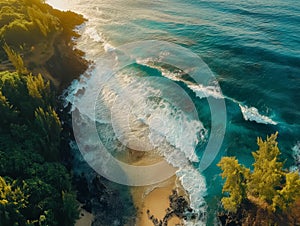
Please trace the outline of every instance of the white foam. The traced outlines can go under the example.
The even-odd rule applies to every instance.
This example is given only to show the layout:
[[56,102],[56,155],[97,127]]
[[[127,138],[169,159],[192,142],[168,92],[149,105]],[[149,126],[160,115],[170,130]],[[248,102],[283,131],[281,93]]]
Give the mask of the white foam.
[[216,99],[220,99],[224,98],[222,94],[219,86],[204,86],[200,84],[192,84],[187,86],[195,92],[196,96],[198,96],[200,98],[214,97]]
[[[102,51],[108,52],[114,50],[115,48],[107,39],[103,34],[100,29],[101,25],[108,22],[108,21],[102,18],[101,11],[97,5],[97,3],[93,3],[89,1],[82,1],[84,0],[76,1],[69,1],[65,0],[60,3],[56,3],[59,5],[64,5],[66,10],[71,10],[80,14],[84,15],[85,18],[88,19],[85,23],[81,25],[76,27],[76,31],[81,35],[77,40],[76,45],[76,49],[77,48],[86,53],[85,58],[88,60],[92,61],[94,60],[104,52]],[[55,1],[50,0],[53,5]]]
[[[148,63],[153,61],[152,57],[147,59],[139,60],[137,60],[137,63],[153,68],[157,69],[161,72],[163,76],[170,79],[174,81],[179,81],[185,83],[188,87],[190,89],[201,99],[203,98],[212,97],[216,99],[223,99],[224,97],[222,93],[219,85],[215,83],[216,84],[211,84],[207,86],[200,84],[193,83],[189,81],[182,79],[182,75],[185,73],[181,70],[177,72],[171,72],[161,67],[153,65],[154,64]],[[155,60],[159,61],[159,58]]]
[[254,121],[258,123],[267,124],[277,125],[278,123],[274,121],[270,118],[268,116],[262,115],[257,111],[259,110],[254,107],[243,106],[241,103],[229,97],[224,96],[221,91],[220,86],[217,84],[211,84],[207,86],[200,84],[196,84],[189,81],[184,80],[181,76],[185,73],[181,71],[174,73],[157,66],[148,63],[153,61],[154,60],[150,58],[148,59],[137,61],[137,62],[143,65],[160,70],[162,73],[162,75],[174,81],[180,81],[185,83],[196,95],[198,97],[201,99],[203,98],[212,97],[216,99],[221,99],[225,98],[232,101],[237,104],[239,104],[242,113],[245,120]]
[[[130,143],[138,149],[138,145],[142,145],[142,149],[146,148],[146,142],[150,143],[158,154],[165,157],[166,161],[178,169],[177,174],[183,186],[189,194],[192,208],[198,213],[206,213],[206,205],[203,197],[206,193],[206,184],[205,179],[191,164],[191,162],[199,162],[198,158],[195,152],[195,147],[205,137],[206,131],[202,124],[193,113],[192,108],[186,99],[184,99],[184,104],[180,105],[181,99],[178,99],[178,92],[170,93],[167,85],[155,80],[144,80],[136,76],[129,70],[117,73],[112,80],[106,81],[106,77],[101,77],[96,70],[89,73],[88,77],[82,76],[81,81],[74,81],[69,88],[69,96],[65,99],[73,102],[73,110],[77,108],[83,114],[92,119],[100,122],[100,136],[107,148],[113,152],[121,152],[125,150],[124,146],[120,145],[120,140],[127,141],[126,146]],[[96,82],[100,80],[100,84],[105,84],[102,88],[96,89],[99,93],[96,106],[89,103],[90,97],[84,91],[84,89],[91,88]],[[116,101],[116,97],[123,97],[132,107],[128,109],[122,105],[122,101]],[[86,148],[92,147],[95,141],[92,137],[84,142]],[[88,112],[95,108],[97,114],[95,120]],[[120,126],[114,131],[122,131],[117,134],[112,130],[114,126]],[[125,129],[128,122],[130,125],[130,130]],[[139,138],[140,143],[135,141],[134,138]],[[127,117],[129,112],[133,117]],[[205,219],[201,219],[199,222],[205,221]],[[150,97],[158,97],[153,99]]]
[[94,27],[90,27],[89,25],[85,31],[86,35],[87,33],[91,39],[96,42],[103,42],[103,39],[98,32]]
[[270,118],[268,116],[262,115],[259,113],[257,108],[253,107],[244,106],[240,104],[239,105],[241,111],[245,120],[254,121],[258,123],[267,124],[277,125],[277,122],[274,121]]
[[[95,24],[90,21],[86,23],[89,25],[85,27],[87,27],[85,31],[84,30],[84,34],[88,35],[90,38],[91,39],[95,42],[101,43],[105,52],[107,52],[112,51],[116,49],[113,45],[107,42],[100,32],[98,32],[96,27],[97,21],[96,24]],[[82,29],[84,28],[80,28],[78,29]],[[84,47],[87,48],[89,47]]]
[[296,145],[292,148],[293,153],[293,157],[294,157],[296,163],[300,164],[300,141],[298,141]]
[[116,48],[112,45],[107,42],[107,44],[106,42],[103,46],[106,53],[107,52],[115,50]]
[[179,169],[176,172],[176,173],[183,187],[189,196],[190,204],[191,208],[193,208],[193,213],[195,213],[198,218],[194,220],[190,219],[185,220],[185,225],[192,226],[202,226],[206,225],[207,218],[206,220],[207,205],[204,199],[207,191],[206,188],[206,181],[204,177],[198,171],[198,170],[193,167],[190,162],[187,158],[185,153],[178,149],[172,147],[169,143],[165,141],[166,142],[160,142],[160,146],[158,147],[156,151],[163,156],[164,156],[165,160],[169,163],[174,167]]
[[[153,146],[160,146],[157,139],[159,135],[168,140],[167,141],[173,146],[182,150],[190,161],[197,162],[198,158],[194,151],[196,145],[198,144],[201,132],[206,131],[205,130],[201,122],[197,119],[195,115],[189,115],[181,109],[179,109],[178,102],[172,103],[173,96],[164,96],[168,90],[168,86],[164,87],[164,84],[160,84],[161,80],[142,80],[136,79],[128,71],[115,76],[116,80],[109,81],[101,93],[100,99],[105,103],[105,107],[118,109],[122,107],[122,103],[126,102],[130,103],[130,112],[126,112],[145,124],[145,126],[149,127],[149,139],[153,141]],[[113,112],[118,115],[111,115],[122,123],[127,123],[127,115],[118,110]],[[121,93],[123,100],[116,102],[113,97],[120,96],[119,90],[126,90]],[[143,134],[133,134],[132,136],[142,137]],[[135,123],[134,121],[130,121],[131,128]],[[111,91],[107,91],[108,87],[110,87]],[[152,100],[151,97],[158,97]],[[179,94],[175,92],[177,96]]]
[[190,219],[187,220],[185,225],[197,225],[202,226],[206,225],[206,221],[207,221],[205,213],[207,212],[207,205],[204,199],[204,197],[206,194],[206,181],[204,177],[196,170],[192,167],[192,166],[188,165],[184,167],[181,167],[176,173],[176,174],[179,178],[184,189],[188,192],[190,201],[190,205],[193,209],[195,213],[200,214],[202,213],[204,215],[198,215],[198,218],[196,222]]
[[[92,72],[92,65],[91,65],[88,70],[77,79],[73,80],[68,88],[64,90],[62,96],[64,99],[64,107],[66,107],[70,104],[73,104],[74,102],[75,101],[82,96],[84,90],[87,88],[88,84],[88,80],[90,76],[89,76]],[[71,108],[71,112],[75,109],[75,105],[72,105]]]
[[296,145],[292,147],[292,154],[294,161],[294,165],[290,167],[290,171],[297,171],[298,169],[300,175],[300,141],[298,141]]
[[149,60],[150,62],[154,59],[147,59],[143,61],[138,61],[138,63],[157,69],[159,69],[162,73],[162,75],[174,81],[180,81],[185,83],[196,95],[198,97],[201,99],[203,98],[212,97],[216,99],[221,99],[225,98],[234,102],[235,103],[239,104],[242,113],[245,120],[254,121],[258,123],[267,124],[277,125],[278,123],[274,121],[270,118],[268,116],[262,115],[261,115],[255,107],[252,107],[244,106],[239,102],[229,97],[225,97],[222,93],[219,85],[217,84],[211,84],[207,86],[200,84],[196,84],[189,81],[187,81],[181,78],[183,74],[183,72],[181,71],[174,73],[153,65],[149,64]]
[[208,86],[205,86],[201,84],[197,84],[184,80],[181,78],[179,77],[183,74],[179,73],[171,73],[165,70],[163,72],[162,70],[162,75],[174,81],[180,81],[185,83],[196,95],[196,96],[200,98],[200,99],[209,97],[213,97],[217,99],[221,99],[224,98],[224,97],[221,92],[220,88],[217,84]]

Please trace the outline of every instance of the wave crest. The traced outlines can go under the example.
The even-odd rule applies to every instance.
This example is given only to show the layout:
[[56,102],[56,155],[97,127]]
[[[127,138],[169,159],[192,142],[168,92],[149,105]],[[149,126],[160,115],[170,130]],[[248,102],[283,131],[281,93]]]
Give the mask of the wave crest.
[[254,121],[258,123],[265,124],[277,125],[278,123],[274,121],[270,118],[268,116],[262,115],[259,113],[257,108],[254,107],[242,106],[240,103],[239,106],[243,115],[243,118],[246,120],[250,121]]

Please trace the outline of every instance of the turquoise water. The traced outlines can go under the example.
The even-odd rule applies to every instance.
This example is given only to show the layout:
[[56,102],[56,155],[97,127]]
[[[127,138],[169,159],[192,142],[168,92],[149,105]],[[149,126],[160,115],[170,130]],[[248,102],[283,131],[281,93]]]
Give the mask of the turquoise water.
[[[279,130],[279,143],[282,153],[282,159],[286,159],[286,168],[294,164],[292,149],[300,139],[300,38],[300,2],[296,0],[265,0],[255,1],[213,0],[209,1],[181,0],[161,0],[157,1],[135,0],[105,0],[97,1],[83,0],[81,1],[65,1],[65,7],[84,14],[90,20],[85,27],[80,29],[83,36],[78,42],[78,47],[86,52],[89,59],[95,59],[106,51],[127,43],[144,40],[156,40],[172,42],[189,49],[201,57],[211,70],[219,83],[226,101],[227,113],[227,126],[223,144],[218,156],[210,167],[204,172],[208,192],[205,198],[208,206],[208,212],[213,214],[216,208],[216,203],[221,194],[221,180],[219,176],[219,171],[215,165],[223,155],[234,155],[245,165],[250,166],[253,160],[251,152],[256,150],[256,136],[264,137]],[[210,113],[206,101],[197,97],[192,90],[181,83],[176,82],[185,89],[192,99],[199,113],[200,120],[209,133],[210,125]],[[203,145],[199,145],[195,150],[200,158]],[[244,119],[248,114],[251,120]],[[207,224],[212,224],[210,219]]]

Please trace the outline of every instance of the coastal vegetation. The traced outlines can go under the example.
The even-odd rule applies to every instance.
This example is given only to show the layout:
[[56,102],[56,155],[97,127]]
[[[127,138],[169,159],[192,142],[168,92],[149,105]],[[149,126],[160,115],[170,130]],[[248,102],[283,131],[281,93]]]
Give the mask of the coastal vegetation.
[[83,53],[73,48],[73,38],[79,36],[73,29],[78,25],[82,24],[85,20],[82,16],[69,11],[63,12],[57,10],[46,4],[41,0],[0,0],[0,58],[1,62],[0,69],[2,71],[6,70],[13,71],[15,66],[18,72],[26,73],[25,69],[35,74],[42,73],[43,77],[51,82],[55,87],[60,89],[65,88],[68,83],[86,70],[87,66],[87,62],[81,57]]
[[280,161],[280,151],[276,140],[278,133],[274,133],[265,140],[258,138],[257,142],[259,149],[251,154],[254,156],[253,171],[240,164],[235,157],[223,157],[218,165],[222,170],[221,176],[226,179],[223,187],[223,191],[226,195],[221,201],[224,209],[228,214],[220,214],[220,219],[224,225],[299,225],[300,213],[299,209],[300,205],[300,177],[298,171],[292,172],[283,169],[284,162]]
[[[72,188],[70,174],[64,165],[60,163],[62,151],[60,148],[60,134],[62,129],[60,120],[56,112],[55,96],[50,87],[49,82],[45,82],[41,75],[22,74],[19,72],[4,71],[0,73],[0,109],[2,117],[0,124],[0,157],[1,161],[0,166],[0,225],[34,225],[35,221],[42,225],[73,225],[74,221],[78,215],[76,200],[76,196]],[[62,214],[63,211],[68,214]]]
[[[77,52],[73,51],[70,38],[77,35],[73,30],[75,25],[81,24],[84,20],[81,16],[68,12],[61,12],[50,7],[40,0],[0,0],[1,11],[0,16],[0,110],[1,114],[0,129],[0,226],[45,225],[74,225],[75,221],[79,217],[78,204],[72,182],[72,175],[65,162],[64,156],[68,155],[68,150],[63,147],[62,142],[64,127],[58,113],[60,105],[57,96],[61,81],[66,82],[79,75],[86,67]],[[69,70],[67,63],[61,63],[61,67],[50,68],[50,65],[60,61],[62,49],[67,54],[66,59],[75,59],[74,63],[79,62],[80,69]]]
[[107,187],[111,183],[98,176],[86,165],[84,173],[77,174],[72,171],[72,158],[76,155],[72,152],[69,143],[73,140],[70,115],[64,107],[60,98],[62,90],[70,85],[71,80],[78,78],[87,68],[90,63],[83,59],[83,53],[75,48],[74,41],[79,36],[75,30],[76,26],[86,22],[82,16],[69,11],[64,12],[54,9],[40,0],[0,0],[0,110],[1,114],[0,127],[0,226],[46,225],[53,226],[72,226],[79,217],[79,202],[81,207],[89,212],[96,212],[94,219],[94,224],[113,225],[116,219],[123,225],[128,221],[134,220],[134,208],[130,198],[122,198],[119,191],[126,191],[127,187],[114,188],[118,185]]

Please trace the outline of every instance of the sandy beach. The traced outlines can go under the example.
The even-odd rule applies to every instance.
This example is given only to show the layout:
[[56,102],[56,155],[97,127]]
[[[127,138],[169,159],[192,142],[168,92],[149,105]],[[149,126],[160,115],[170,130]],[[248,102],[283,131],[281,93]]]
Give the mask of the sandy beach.
[[75,224],[75,226],[90,226],[92,223],[94,219],[94,218],[93,214],[90,213],[80,207],[80,219],[77,220]]
[[[133,200],[137,210],[137,224],[135,225],[142,226],[152,226],[154,225],[148,216],[147,211],[149,210],[151,215],[160,220],[162,220],[166,214],[166,210],[170,204],[169,197],[172,193],[172,189],[176,189],[180,195],[183,191],[176,176],[173,176],[161,184],[141,187],[134,187],[131,189]],[[176,217],[172,217],[174,218],[170,219],[168,225],[181,225],[182,221]]]

